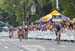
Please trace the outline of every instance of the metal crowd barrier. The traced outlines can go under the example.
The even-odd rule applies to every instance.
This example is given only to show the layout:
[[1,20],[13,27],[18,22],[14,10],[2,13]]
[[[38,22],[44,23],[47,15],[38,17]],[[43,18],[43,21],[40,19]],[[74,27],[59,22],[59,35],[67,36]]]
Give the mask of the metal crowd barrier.
[[[36,31],[30,31],[28,34],[28,38],[37,38],[50,39],[56,39],[56,36],[54,31],[46,30],[48,31],[43,31],[39,30],[41,31],[38,30]],[[61,33],[61,40],[75,40],[75,30],[70,31],[70,30],[62,32]]]

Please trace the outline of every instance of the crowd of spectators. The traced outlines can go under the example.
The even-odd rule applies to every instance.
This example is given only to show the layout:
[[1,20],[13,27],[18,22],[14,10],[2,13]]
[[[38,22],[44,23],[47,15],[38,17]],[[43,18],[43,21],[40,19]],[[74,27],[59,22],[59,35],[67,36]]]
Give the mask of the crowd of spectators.
[[[11,32],[17,31],[18,35],[19,34],[22,32],[23,32],[22,35],[26,37],[27,37],[29,31],[37,31],[37,30],[41,31],[45,31],[49,30],[52,31],[56,31],[55,26],[57,23],[59,23],[62,31],[68,31],[69,30],[70,31],[75,30],[75,21],[67,20],[65,21],[59,22],[46,22],[48,23],[41,25],[43,24],[38,23],[40,24],[36,23],[32,23],[28,25],[24,25],[14,28],[10,28],[9,32]],[[9,33],[9,34],[10,34],[11,33]]]
[[[29,31],[36,30],[40,30],[44,31],[45,30],[49,30],[53,31],[54,29],[54,25],[58,22],[47,22],[47,24],[40,25],[40,24],[35,23],[31,23],[28,27]],[[61,29],[64,31],[71,30],[69,31],[75,30],[75,21],[67,20],[65,21],[59,22],[61,26]]]

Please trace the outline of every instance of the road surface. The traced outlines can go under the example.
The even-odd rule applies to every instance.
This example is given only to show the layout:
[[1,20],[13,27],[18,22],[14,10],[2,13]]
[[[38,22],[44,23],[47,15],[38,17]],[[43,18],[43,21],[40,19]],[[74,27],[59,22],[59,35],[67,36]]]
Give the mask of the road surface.
[[0,37],[0,51],[75,51],[75,43],[70,42],[66,42],[62,41],[60,45],[57,45],[56,41],[52,40],[41,40],[37,39],[39,40],[33,39],[23,39],[22,43],[21,41],[20,43],[19,39],[15,38],[10,39],[7,37]]

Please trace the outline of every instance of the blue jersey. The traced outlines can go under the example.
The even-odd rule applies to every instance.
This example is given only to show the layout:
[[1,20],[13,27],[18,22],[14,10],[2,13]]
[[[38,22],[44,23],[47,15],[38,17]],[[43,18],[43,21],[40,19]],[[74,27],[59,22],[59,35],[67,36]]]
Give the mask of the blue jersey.
[[61,28],[61,24],[55,24],[54,27],[58,30],[62,29]]

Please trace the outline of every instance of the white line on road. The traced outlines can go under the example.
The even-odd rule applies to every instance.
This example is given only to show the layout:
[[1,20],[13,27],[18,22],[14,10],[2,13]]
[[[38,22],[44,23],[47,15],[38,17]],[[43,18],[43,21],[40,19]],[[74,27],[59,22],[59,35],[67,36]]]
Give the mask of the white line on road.
[[1,39],[1,41],[5,41],[5,39]]
[[60,45],[60,47],[65,48],[67,46],[65,45]]
[[22,47],[30,51],[38,51],[38,50],[42,51],[46,51],[45,47],[38,45],[24,45],[26,46],[23,45]]
[[25,51],[21,49],[20,51]]
[[5,49],[8,49],[8,46],[4,46]]

